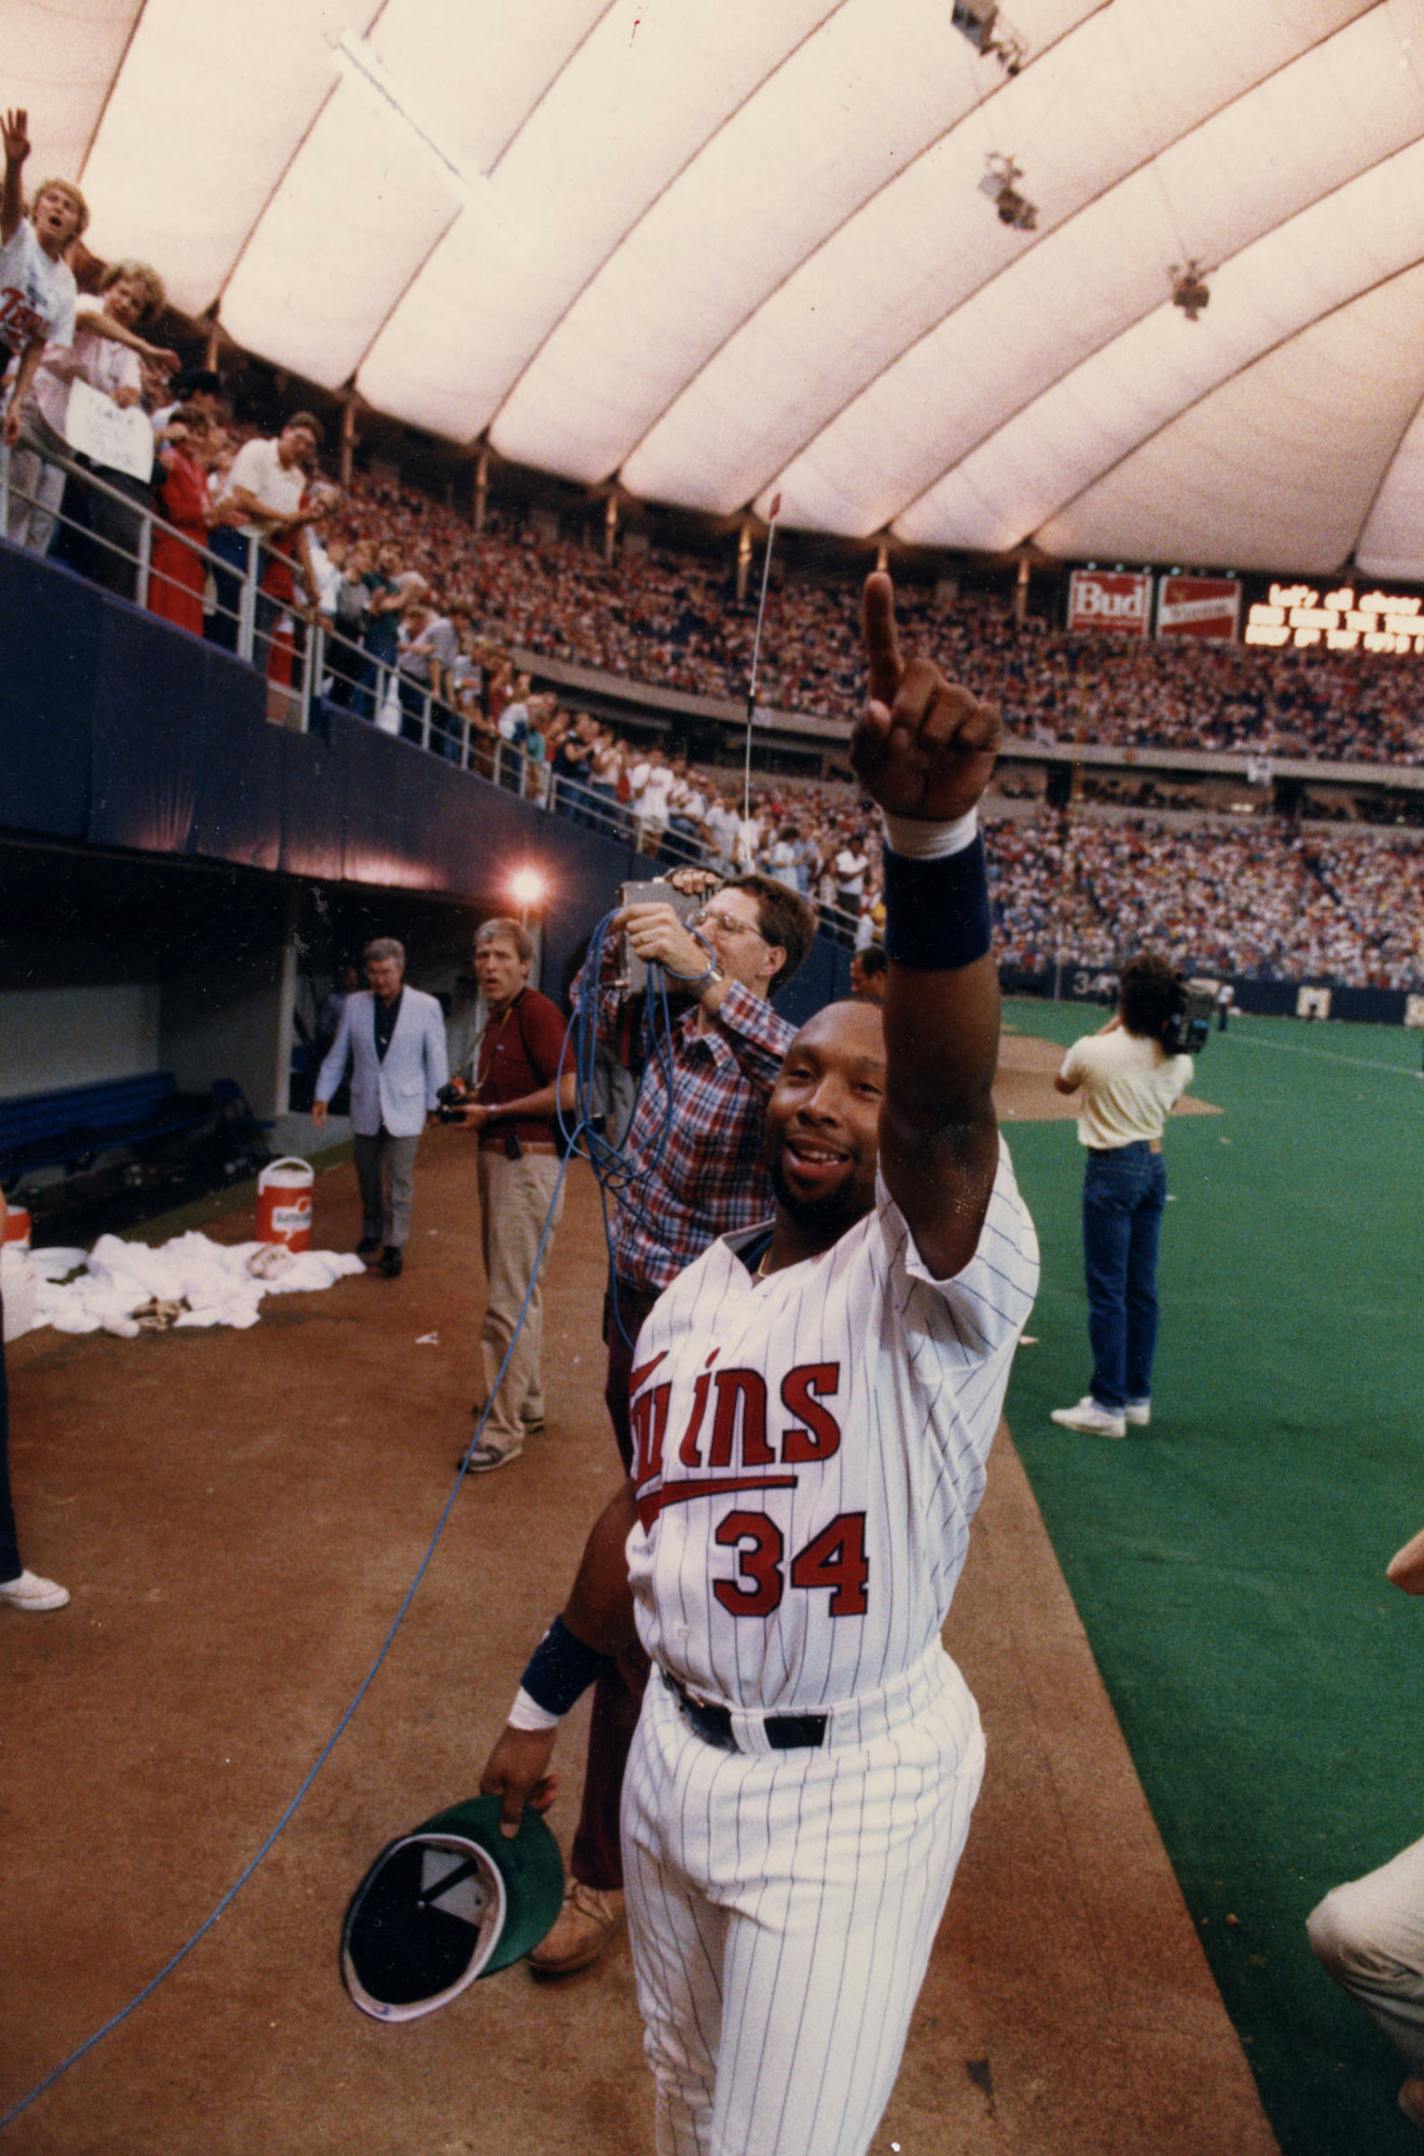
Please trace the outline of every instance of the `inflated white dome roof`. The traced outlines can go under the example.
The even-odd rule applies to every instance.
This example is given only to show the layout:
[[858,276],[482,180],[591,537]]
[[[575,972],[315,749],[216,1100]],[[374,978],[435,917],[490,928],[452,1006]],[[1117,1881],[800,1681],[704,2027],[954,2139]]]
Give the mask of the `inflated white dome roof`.
[[[952,27],[950,0],[79,0],[1,0],[3,101],[30,107],[34,175],[76,174],[91,199],[95,250],[151,258],[186,312],[212,307],[239,344],[333,389],[352,379],[370,404],[415,425],[572,478],[724,514],[780,496],[785,522],[859,538],[885,529],[924,544],[1328,573],[1352,557],[1369,576],[1424,577],[1424,0],[1005,0],[1002,17],[1028,51],[1016,76]],[[979,186],[990,153],[1016,160],[1038,229],[1006,227]],[[1168,266],[1202,261],[1212,298],[1196,322],[1171,305]]]

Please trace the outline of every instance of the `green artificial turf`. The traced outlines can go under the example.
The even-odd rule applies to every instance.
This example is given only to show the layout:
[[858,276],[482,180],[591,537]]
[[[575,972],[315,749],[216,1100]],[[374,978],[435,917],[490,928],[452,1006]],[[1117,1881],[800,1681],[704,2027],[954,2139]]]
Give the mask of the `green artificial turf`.
[[[1163,1306],[1151,1428],[1119,1443],[1057,1430],[1048,1415],[1087,1391],[1090,1369],[1078,1223],[1080,1152],[1071,1121],[1007,1127],[1043,1249],[1043,1285],[1008,1398],[1011,1427],[1181,1885],[1286,2156],[1371,2156],[1421,2147],[1393,2104],[1402,2066],[1374,2025],[1317,1969],[1302,1927],[1318,1896],[1424,1834],[1424,1607],[1384,1581],[1386,1560],[1424,1521],[1424,1227],[1424,1094],[1418,1033],[1240,1018],[1200,1058],[1194,1091],[1226,1113],[1173,1120],[1166,1135],[1170,1189],[1159,1280]],[[1005,1013],[1015,1030],[1066,1042],[1102,1022],[1091,1008],[1016,1002]]]

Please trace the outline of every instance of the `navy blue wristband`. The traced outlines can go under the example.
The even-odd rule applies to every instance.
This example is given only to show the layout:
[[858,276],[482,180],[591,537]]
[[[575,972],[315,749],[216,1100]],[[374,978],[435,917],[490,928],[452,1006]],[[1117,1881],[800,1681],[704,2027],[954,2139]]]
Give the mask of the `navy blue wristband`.
[[897,965],[920,970],[943,971],[959,969],[985,956],[991,948],[991,920],[983,836],[977,835],[967,847],[945,857],[912,859],[895,853],[887,846],[883,857],[886,911],[885,948]]
[[597,1652],[571,1632],[558,1616],[532,1654],[521,1679],[522,1689],[546,1712],[561,1717],[568,1712],[586,1690],[611,1663],[611,1657]]

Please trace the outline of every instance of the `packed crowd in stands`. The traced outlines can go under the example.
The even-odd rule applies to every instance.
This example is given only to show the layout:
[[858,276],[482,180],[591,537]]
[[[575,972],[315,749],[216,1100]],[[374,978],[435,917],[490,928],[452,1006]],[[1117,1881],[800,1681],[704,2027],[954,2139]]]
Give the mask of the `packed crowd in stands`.
[[[1039,807],[1026,816],[991,798],[986,829],[992,867],[997,939],[1006,968],[1036,975],[1051,970],[1056,961],[1114,970],[1136,948],[1163,949],[1188,974],[1298,980],[1361,988],[1424,991],[1424,842],[1406,836],[1302,830],[1279,818],[1180,825],[1133,813],[1111,821]],[[603,787],[603,814],[663,866],[699,857],[726,873],[755,868],[782,879],[818,905],[825,921],[859,948],[878,940],[884,925],[878,828],[852,784],[783,780],[757,785],[743,814],[739,772],[690,769],[685,760],[627,746],[591,720],[556,711],[551,698],[544,722],[558,746],[523,766],[523,782],[558,812],[585,816],[593,806],[588,786]],[[602,781],[582,778],[575,767],[591,750]]]
[[[321,421],[297,410],[271,438],[235,424],[220,380],[142,335],[163,310],[163,280],[148,263],[81,261],[88,298],[71,271],[89,211],[71,182],[45,179],[25,199],[26,115],[4,115],[0,253],[0,335],[12,384],[3,420],[10,461],[9,533],[229,649],[237,647],[242,579],[251,570],[258,584],[253,657],[276,679],[290,679],[303,623],[327,630],[324,692],[333,703],[457,757],[468,739],[474,767],[566,811],[624,827],[647,854],[701,853],[728,869],[762,867],[840,915],[855,941],[873,940],[881,920],[875,830],[850,786],[763,786],[744,814],[736,780],[621,740],[516,671],[515,649],[662,687],[736,700],[745,695],[756,615],[755,592],[738,600],[731,563],[625,548],[611,564],[583,543],[539,533],[494,511],[479,536],[461,515],[404,486],[359,473],[343,491],[320,476]],[[1341,834],[1304,836],[1268,819],[1183,833],[1142,817],[1071,824],[1046,809],[993,830],[1001,934],[1008,961],[1034,971],[1068,950],[1078,962],[1109,964],[1134,944],[1168,945],[1194,971],[1315,977],[1352,985],[1423,986],[1424,849]],[[1402,765],[1424,763],[1424,705],[1413,666],[1365,657],[1070,637],[987,599],[938,599],[909,586],[900,604],[903,637],[1001,705],[1011,733],[1036,741],[1176,746]],[[761,701],[769,708],[843,719],[862,691],[857,585],[792,579],[772,585],[762,642]],[[152,442],[148,476],[73,455],[70,401],[75,384]],[[160,513],[147,574],[135,566],[143,510]],[[69,467],[88,462],[110,491],[86,489]],[[1136,800],[1166,806],[1174,797],[1154,781]],[[1099,792],[1127,799],[1120,780],[1104,776]]]
[[[1000,703],[1011,733],[1046,744],[1082,740],[1122,746],[1157,745],[1378,764],[1424,762],[1424,687],[1409,664],[1341,654],[1265,653],[1234,646],[1142,644],[1126,638],[1067,637],[1032,615],[1020,626],[1007,606],[982,598],[939,601],[908,587],[900,595],[906,642],[924,641],[945,666]],[[344,507],[349,531],[371,543],[393,539],[407,563],[433,582],[459,586],[476,633],[544,656],[683,691],[739,701],[746,692],[756,615],[755,592],[738,602],[730,564],[717,568],[693,556],[624,552],[611,567],[586,545],[489,520],[479,540],[457,512],[390,483],[358,476]],[[848,581],[772,583],[764,631],[758,695],[768,708],[842,719],[860,692],[859,591]]]
[[1424,988],[1424,846],[1401,837],[1302,833],[1279,821],[1239,828],[1200,825],[1187,832],[1148,817],[1108,823],[1042,812],[1030,820],[992,826],[988,838],[1004,963],[1031,972],[1051,967],[1058,953],[1075,964],[1113,969],[1132,950],[1145,947],[1170,951],[1177,966],[1192,974],[1306,980],[1341,986],[1413,990]]
[[[3,422],[11,456],[9,535],[39,551],[56,551],[86,573],[230,649],[236,646],[241,579],[255,562],[260,583],[254,655],[277,678],[289,678],[302,623],[320,620],[339,641],[330,663],[338,698],[379,722],[393,672],[395,724],[451,754],[458,747],[447,721],[429,728],[426,694],[497,719],[498,686],[512,648],[668,689],[740,701],[746,693],[756,618],[756,584],[739,600],[731,562],[624,547],[610,565],[591,547],[491,514],[478,538],[466,518],[403,485],[357,473],[344,493],[319,476],[323,429],[313,414],[295,411],[271,439],[235,425],[217,376],[199,369],[176,374],[177,355],[143,336],[163,310],[163,280],[148,263],[80,258],[87,297],[70,271],[89,213],[80,192],[62,179],[41,182],[24,213],[25,115],[6,115],[4,201],[0,224],[0,334],[15,381]],[[1001,707],[1011,734],[1031,742],[1173,747],[1375,764],[1424,764],[1424,695],[1416,666],[1368,656],[1069,636],[986,597],[940,599],[907,583],[900,596],[904,635]],[[843,719],[861,691],[858,585],[851,577],[810,579],[773,579],[763,635],[759,696],[768,709]],[[109,411],[105,441],[151,427],[152,471],[87,460],[108,491],[96,493],[69,478],[76,384],[89,409]],[[163,516],[146,581],[134,567],[143,509]]]

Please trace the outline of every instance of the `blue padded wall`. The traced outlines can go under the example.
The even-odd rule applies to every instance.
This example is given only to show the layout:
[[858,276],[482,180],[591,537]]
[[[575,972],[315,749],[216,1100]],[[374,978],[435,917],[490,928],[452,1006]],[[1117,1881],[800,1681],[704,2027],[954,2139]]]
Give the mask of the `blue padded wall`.
[[0,705],[0,740],[4,745],[0,770],[0,827],[71,840],[87,834],[90,802],[90,733],[102,614],[101,596],[84,581],[0,540],[0,657],[4,690]]
[[265,722],[262,691],[250,667],[220,649],[202,645],[203,661],[201,715],[202,777],[189,845],[194,854],[251,867],[274,869],[280,866],[283,826],[283,798],[286,761],[284,751],[285,728]]
[[93,785],[88,838],[95,843],[155,853],[189,853],[204,775],[203,716],[207,682],[206,647],[198,639],[184,635],[106,594],[103,600],[98,659],[90,703]]
[[[251,667],[57,567],[0,544],[0,830],[163,857],[185,856],[300,877],[449,896],[485,910],[514,910],[508,880],[518,866],[536,865],[546,878],[545,980],[559,984],[597,919],[613,907],[620,882],[647,878],[650,866],[627,844],[570,823],[342,712],[323,708],[306,736],[267,722],[265,684]],[[820,942],[779,1007],[797,1021],[844,987],[846,955]]]
[[344,872],[345,838],[345,795],[348,761],[343,744],[318,731],[303,735],[284,730],[280,736],[284,761],[280,868],[288,875],[340,882]]

